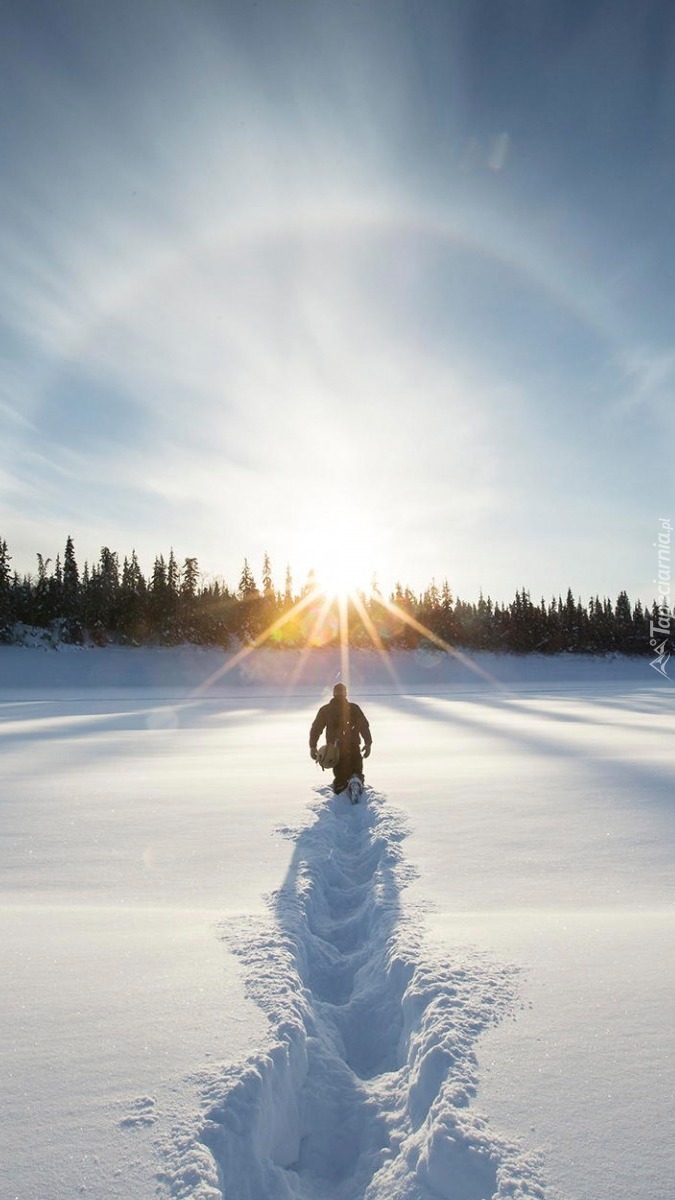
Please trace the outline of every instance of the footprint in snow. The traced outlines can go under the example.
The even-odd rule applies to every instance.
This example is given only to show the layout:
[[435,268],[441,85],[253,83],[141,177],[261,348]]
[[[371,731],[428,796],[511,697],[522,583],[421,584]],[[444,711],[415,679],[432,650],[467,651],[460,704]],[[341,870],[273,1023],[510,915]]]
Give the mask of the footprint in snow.
[[156,1103],[154,1097],[144,1096],[132,1101],[130,1107],[132,1111],[126,1116],[120,1120],[118,1124],[120,1129],[130,1129],[147,1127],[155,1124],[157,1120],[157,1115],[155,1111]]

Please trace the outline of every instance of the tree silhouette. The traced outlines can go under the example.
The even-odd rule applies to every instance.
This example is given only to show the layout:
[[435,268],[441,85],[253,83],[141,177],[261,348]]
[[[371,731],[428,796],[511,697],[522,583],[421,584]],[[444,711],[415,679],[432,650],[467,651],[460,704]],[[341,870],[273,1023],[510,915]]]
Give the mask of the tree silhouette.
[[[172,548],[167,561],[161,553],[155,559],[149,581],[144,576],[134,549],[120,568],[117,552],[103,546],[97,561],[79,572],[72,538],[68,535],[62,562],[37,554],[37,576],[12,575],[8,543],[0,538],[0,641],[12,641],[16,622],[52,630],[50,636],[67,641],[86,640],[102,645],[112,640],[128,644],[192,642],[226,648],[234,640],[244,644],[258,638],[269,626],[275,626],[274,646],[337,645],[340,637],[339,612],[319,592],[312,571],[299,595],[295,595],[290,565],[286,568],[284,592],[275,592],[269,555],[264,554],[261,594],[246,557],[235,593],[222,581],[202,582],[196,557],[186,557],[180,570]],[[386,647],[408,649],[441,642],[463,649],[522,653],[649,653],[649,619],[658,624],[663,613],[658,601],[633,603],[623,589],[614,602],[607,597],[591,596],[585,605],[572,592],[535,603],[525,586],[506,604],[480,592],[477,602],[455,596],[446,577],[439,588],[434,579],[419,595],[399,581],[388,599],[375,589],[347,606],[348,638],[352,645],[372,645],[372,633]],[[301,611],[291,611],[301,601]]]

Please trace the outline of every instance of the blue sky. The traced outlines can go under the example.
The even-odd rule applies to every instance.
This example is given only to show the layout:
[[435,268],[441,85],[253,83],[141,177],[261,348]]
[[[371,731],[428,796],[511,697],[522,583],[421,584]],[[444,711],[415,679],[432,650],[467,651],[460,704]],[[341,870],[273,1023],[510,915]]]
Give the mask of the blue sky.
[[410,2],[101,0],[3,2],[0,30],[0,530],[20,571],[34,571],[37,552],[54,558],[71,533],[81,566],[106,544],[123,556],[134,548],[148,570],[156,553],[197,556],[204,573],[237,584],[244,555],[257,575],[267,551],[279,585],[290,562],[297,585],[322,556],[351,554],[359,571],[420,588],[446,577],[460,596],[506,599],[524,585],[537,597],[565,591],[652,597],[659,518],[673,517],[675,281],[675,14],[670,3]]

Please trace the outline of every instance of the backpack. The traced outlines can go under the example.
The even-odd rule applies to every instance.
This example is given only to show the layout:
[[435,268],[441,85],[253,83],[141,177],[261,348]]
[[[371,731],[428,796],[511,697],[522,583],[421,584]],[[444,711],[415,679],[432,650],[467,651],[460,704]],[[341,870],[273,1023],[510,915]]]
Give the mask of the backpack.
[[339,746],[337,742],[330,742],[318,748],[317,755],[317,760],[323,770],[333,768],[339,763]]

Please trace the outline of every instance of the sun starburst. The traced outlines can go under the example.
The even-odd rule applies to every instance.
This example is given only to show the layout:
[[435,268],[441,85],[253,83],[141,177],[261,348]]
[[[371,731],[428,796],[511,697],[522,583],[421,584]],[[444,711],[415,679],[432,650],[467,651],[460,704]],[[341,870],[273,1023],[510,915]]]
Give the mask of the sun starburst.
[[356,621],[382,661],[397,691],[402,690],[390,652],[380,631],[385,625],[399,632],[406,627],[460,662],[473,673],[496,687],[500,686],[493,676],[467,656],[435,633],[400,606],[378,594],[368,596],[358,589],[352,591],[340,585],[332,589],[315,584],[295,604],[238,651],[196,689],[196,694],[202,693],[241,664],[255,651],[267,643],[298,647],[298,629],[301,628],[302,653],[289,679],[288,690],[292,691],[301,678],[304,665],[312,650],[324,646],[337,645],[340,653],[340,676],[349,689],[351,634]]

